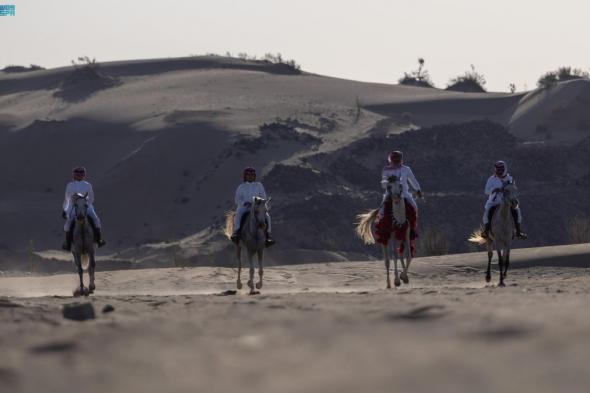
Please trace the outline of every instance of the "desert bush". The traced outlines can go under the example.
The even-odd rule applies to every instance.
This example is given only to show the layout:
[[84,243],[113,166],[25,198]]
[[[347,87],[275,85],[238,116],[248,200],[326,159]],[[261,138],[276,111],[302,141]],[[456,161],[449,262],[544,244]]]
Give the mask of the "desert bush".
[[31,63],[29,67],[16,65],[8,65],[1,70],[7,73],[13,73],[28,72],[32,71],[43,70],[44,68],[38,65],[32,64]]
[[472,92],[486,92],[484,85],[487,83],[483,75],[477,72],[473,64],[472,63],[471,69],[467,71],[462,75],[457,77],[450,80],[449,84],[446,89],[451,91]]
[[554,71],[550,71],[541,76],[537,82],[538,86],[542,88],[546,88],[551,86],[557,83],[566,81],[570,80],[581,79],[589,79],[590,75],[589,73],[580,69],[569,67],[561,67]]
[[576,216],[569,221],[566,226],[566,230],[568,235],[568,239],[571,244],[584,243],[590,243],[590,219],[582,216]]
[[417,242],[417,251],[419,256],[428,256],[445,255],[448,253],[449,245],[448,240],[445,234],[441,231],[429,228],[420,233]]
[[414,71],[409,72],[411,73],[404,73],[404,76],[398,80],[399,84],[423,87],[427,87],[431,88],[434,87],[432,82],[428,71],[424,69],[425,62],[424,58],[418,58],[418,68]]

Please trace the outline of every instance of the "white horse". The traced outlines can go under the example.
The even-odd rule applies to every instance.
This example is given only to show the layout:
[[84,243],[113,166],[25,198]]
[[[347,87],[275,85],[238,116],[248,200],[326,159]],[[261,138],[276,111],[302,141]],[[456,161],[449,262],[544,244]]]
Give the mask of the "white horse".
[[[261,289],[263,284],[263,259],[266,237],[266,230],[267,226],[266,219],[266,213],[270,210],[269,206],[270,198],[268,201],[262,198],[257,197],[253,197],[247,216],[242,219],[243,223],[240,229],[240,238],[239,242],[236,246],[236,256],[238,264],[237,290],[242,288],[241,275],[242,266],[241,257],[242,247],[246,249],[250,269],[247,285],[249,286],[251,295],[260,293],[253,288]],[[229,240],[233,232],[233,225],[235,212],[231,211],[226,214],[226,222],[225,233]],[[254,275],[255,271],[253,258],[256,253],[258,261],[258,268],[259,280],[254,286]]]
[[[389,198],[392,204],[392,225],[396,227],[398,231],[403,231],[401,236],[402,240],[398,240],[395,230],[391,231],[388,241],[388,245],[382,245],[382,249],[387,276],[386,280],[387,288],[391,289],[390,274],[390,255],[393,255],[394,265],[394,285],[399,288],[402,280],[405,284],[409,283],[408,271],[412,258],[410,236],[410,226],[406,216],[405,202],[403,196],[403,187],[398,177],[392,176],[386,181],[386,195],[382,203],[385,204]],[[356,227],[356,234],[367,244],[375,244],[372,228],[380,209],[375,209],[357,216],[358,221]],[[403,271],[398,276],[398,259],[400,260]],[[403,246],[404,253],[400,253],[399,250]]]
[[[87,192],[86,194],[74,194],[72,197],[73,211],[75,222],[73,234],[72,252],[79,276],[80,280],[80,287],[75,290],[74,295],[87,295],[94,292],[95,288],[95,260],[94,233],[92,227],[89,222],[87,214],[88,208]],[[89,285],[87,289],[84,285],[83,276],[83,271],[88,269],[89,279]]]
[[491,262],[493,255],[493,250],[496,249],[498,256],[499,270],[500,272],[499,285],[501,287],[505,286],[504,281],[509,266],[511,245],[515,229],[514,220],[511,209],[515,208],[518,202],[516,185],[512,182],[507,182],[501,190],[503,200],[501,204],[497,206],[492,214],[490,229],[488,238],[483,238],[481,229],[472,234],[468,241],[481,245],[486,245],[488,254],[488,263],[486,275],[486,282],[491,282]]

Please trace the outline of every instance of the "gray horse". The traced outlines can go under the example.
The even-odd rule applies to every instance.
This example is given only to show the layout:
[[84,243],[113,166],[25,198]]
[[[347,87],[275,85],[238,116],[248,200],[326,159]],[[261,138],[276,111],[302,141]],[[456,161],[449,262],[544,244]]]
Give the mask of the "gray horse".
[[[249,286],[251,295],[260,293],[255,289],[261,289],[263,284],[263,259],[266,237],[266,213],[270,210],[269,206],[270,198],[268,201],[262,198],[257,197],[253,197],[248,214],[244,219],[239,232],[240,236],[239,242],[236,246],[236,256],[238,264],[238,269],[237,288],[242,289],[241,275],[242,263],[241,258],[242,248],[246,249],[250,269],[247,285]],[[230,239],[233,232],[233,225],[235,212],[231,211],[226,216],[226,223],[225,234]],[[259,280],[254,286],[254,275],[255,271],[253,258],[256,253],[258,261],[258,268]]]
[[496,207],[491,219],[490,233],[487,239],[482,237],[482,230],[475,231],[468,240],[474,243],[487,246],[488,262],[486,276],[486,282],[491,282],[491,262],[493,255],[493,250],[496,249],[498,255],[499,273],[500,271],[499,287],[505,286],[504,281],[509,267],[511,246],[515,231],[514,219],[512,213],[512,209],[516,207],[517,201],[517,189],[515,184],[511,182],[505,184],[501,191],[503,198],[502,203]]
[[[87,215],[88,203],[87,199],[88,195],[79,193],[72,196],[72,202],[75,218],[75,222],[73,234],[72,252],[79,276],[80,280],[80,287],[76,289],[74,295],[87,295],[94,292],[95,288],[95,259],[94,236],[93,229],[89,222]],[[89,285],[87,289],[84,285],[83,272],[87,268],[89,275]]]
[[[403,240],[398,240],[393,230],[387,246],[382,244],[382,249],[386,271],[386,288],[391,289],[390,274],[390,255],[393,255],[394,265],[394,285],[399,288],[402,280],[405,284],[409,283],[408,271],[411,261],[410,226],[407,222],[404,198],[402,197],[403,188],[401,182],[396,176],[392,176],[388,180],[384,180],[387,198],[391,198],[392,202],[392,217],[393,225],[397,225],[401,228],[406,224],[406,229],[404,233]],[[357,216],[358,221],[356,228],[357,235],[367,244],[374,244],[375,240],[372,231],[373,224],[377,217],[380,209],[375,209]],[[403,271],[398,276],[398,257],[401,263]],[[404,245],[404,253],[399,253],[399,249],[402,244]]]

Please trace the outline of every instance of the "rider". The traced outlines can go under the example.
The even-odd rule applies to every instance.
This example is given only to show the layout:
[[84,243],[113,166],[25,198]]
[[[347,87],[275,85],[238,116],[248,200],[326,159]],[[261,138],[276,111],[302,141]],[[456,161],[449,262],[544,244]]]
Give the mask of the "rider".
[[[256,182],[256,170],[252,167],[246,167],[243,171],[243,182],[238,187],[235,194],[235,202],[237,206],[236,214],[234,218],[234,231],[231,237],[232,242],[238,243],[240,238],[239,234],[241,221],[244,214],[249,211],[253,198],[257,197],[265,199],[267,198],[265,190],[261,182]],[[276,242],[271,236],[271,219],[267,211],[266,216],[266,239],[265,244],[267,247],[272,245]]]
[[[400,151],[392,151],[388,157],[389,164],[384,167],[382,171],[382,180],[388,180],[390,176],[395,176],[399,178],[403,188],[403,197],[413,206],[417,213],[418,210],[417,205],[409,189],[409,184],[412,188],[418,197],[422,199],[422,194],[420,186],[410,167],[403,164],[403,153]],[[384,188],[386,187],[386,183],[382,182]]]
[[94,194],[92,186],[89,182],[85,181],[86,171],[84,167],[80,166],[73,169],[72,173],[73,177],[73,181],[68,183],[65,190],[65,196],[63,206],[62,216],[66,221],[64,228],[66,235],[66,240],[62,247],[65,251],[70,251],[73,238],[74,215],[71,197],[75,194],[87,194],[87,200],[88,206],[87,213],[89,217],[89,221],[93,228],[95,240],[100,248],[107,243],[102,239],[101,228],[101,222],[95,211],[93,206],[94,198]]
[[[508,172],[507,164],[503,161],[498,161],[494,164],[495,172],[487,181],[484,192],[488,197],[486,203],[483,218],[484,230],[482,233],[482,238],[488,238],[491,226],[490,221],[490,214],[492,207],[496,206],[502,203],[503,198],[502,189],[505,185],[514,182],[513,178]],[[517,201],[516,205],[511,210],[516,230],[516,236],[520,239],[526,239],[527,235],[521,230],[522,215]]]

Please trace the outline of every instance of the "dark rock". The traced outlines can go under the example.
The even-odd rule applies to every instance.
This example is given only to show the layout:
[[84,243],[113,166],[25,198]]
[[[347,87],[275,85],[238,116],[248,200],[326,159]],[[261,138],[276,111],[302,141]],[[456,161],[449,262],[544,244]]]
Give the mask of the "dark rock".
[[64,319],[65,318],[80,321],[91,319],[95,319],[95,313],[93,305],[90,303],[73,303],[64,305],[63,312]]
[[113,306],[109,304],[108,304],[104,306],[102,310],[103,313],[107,313],[111,312],[115,310],[114,306]]

